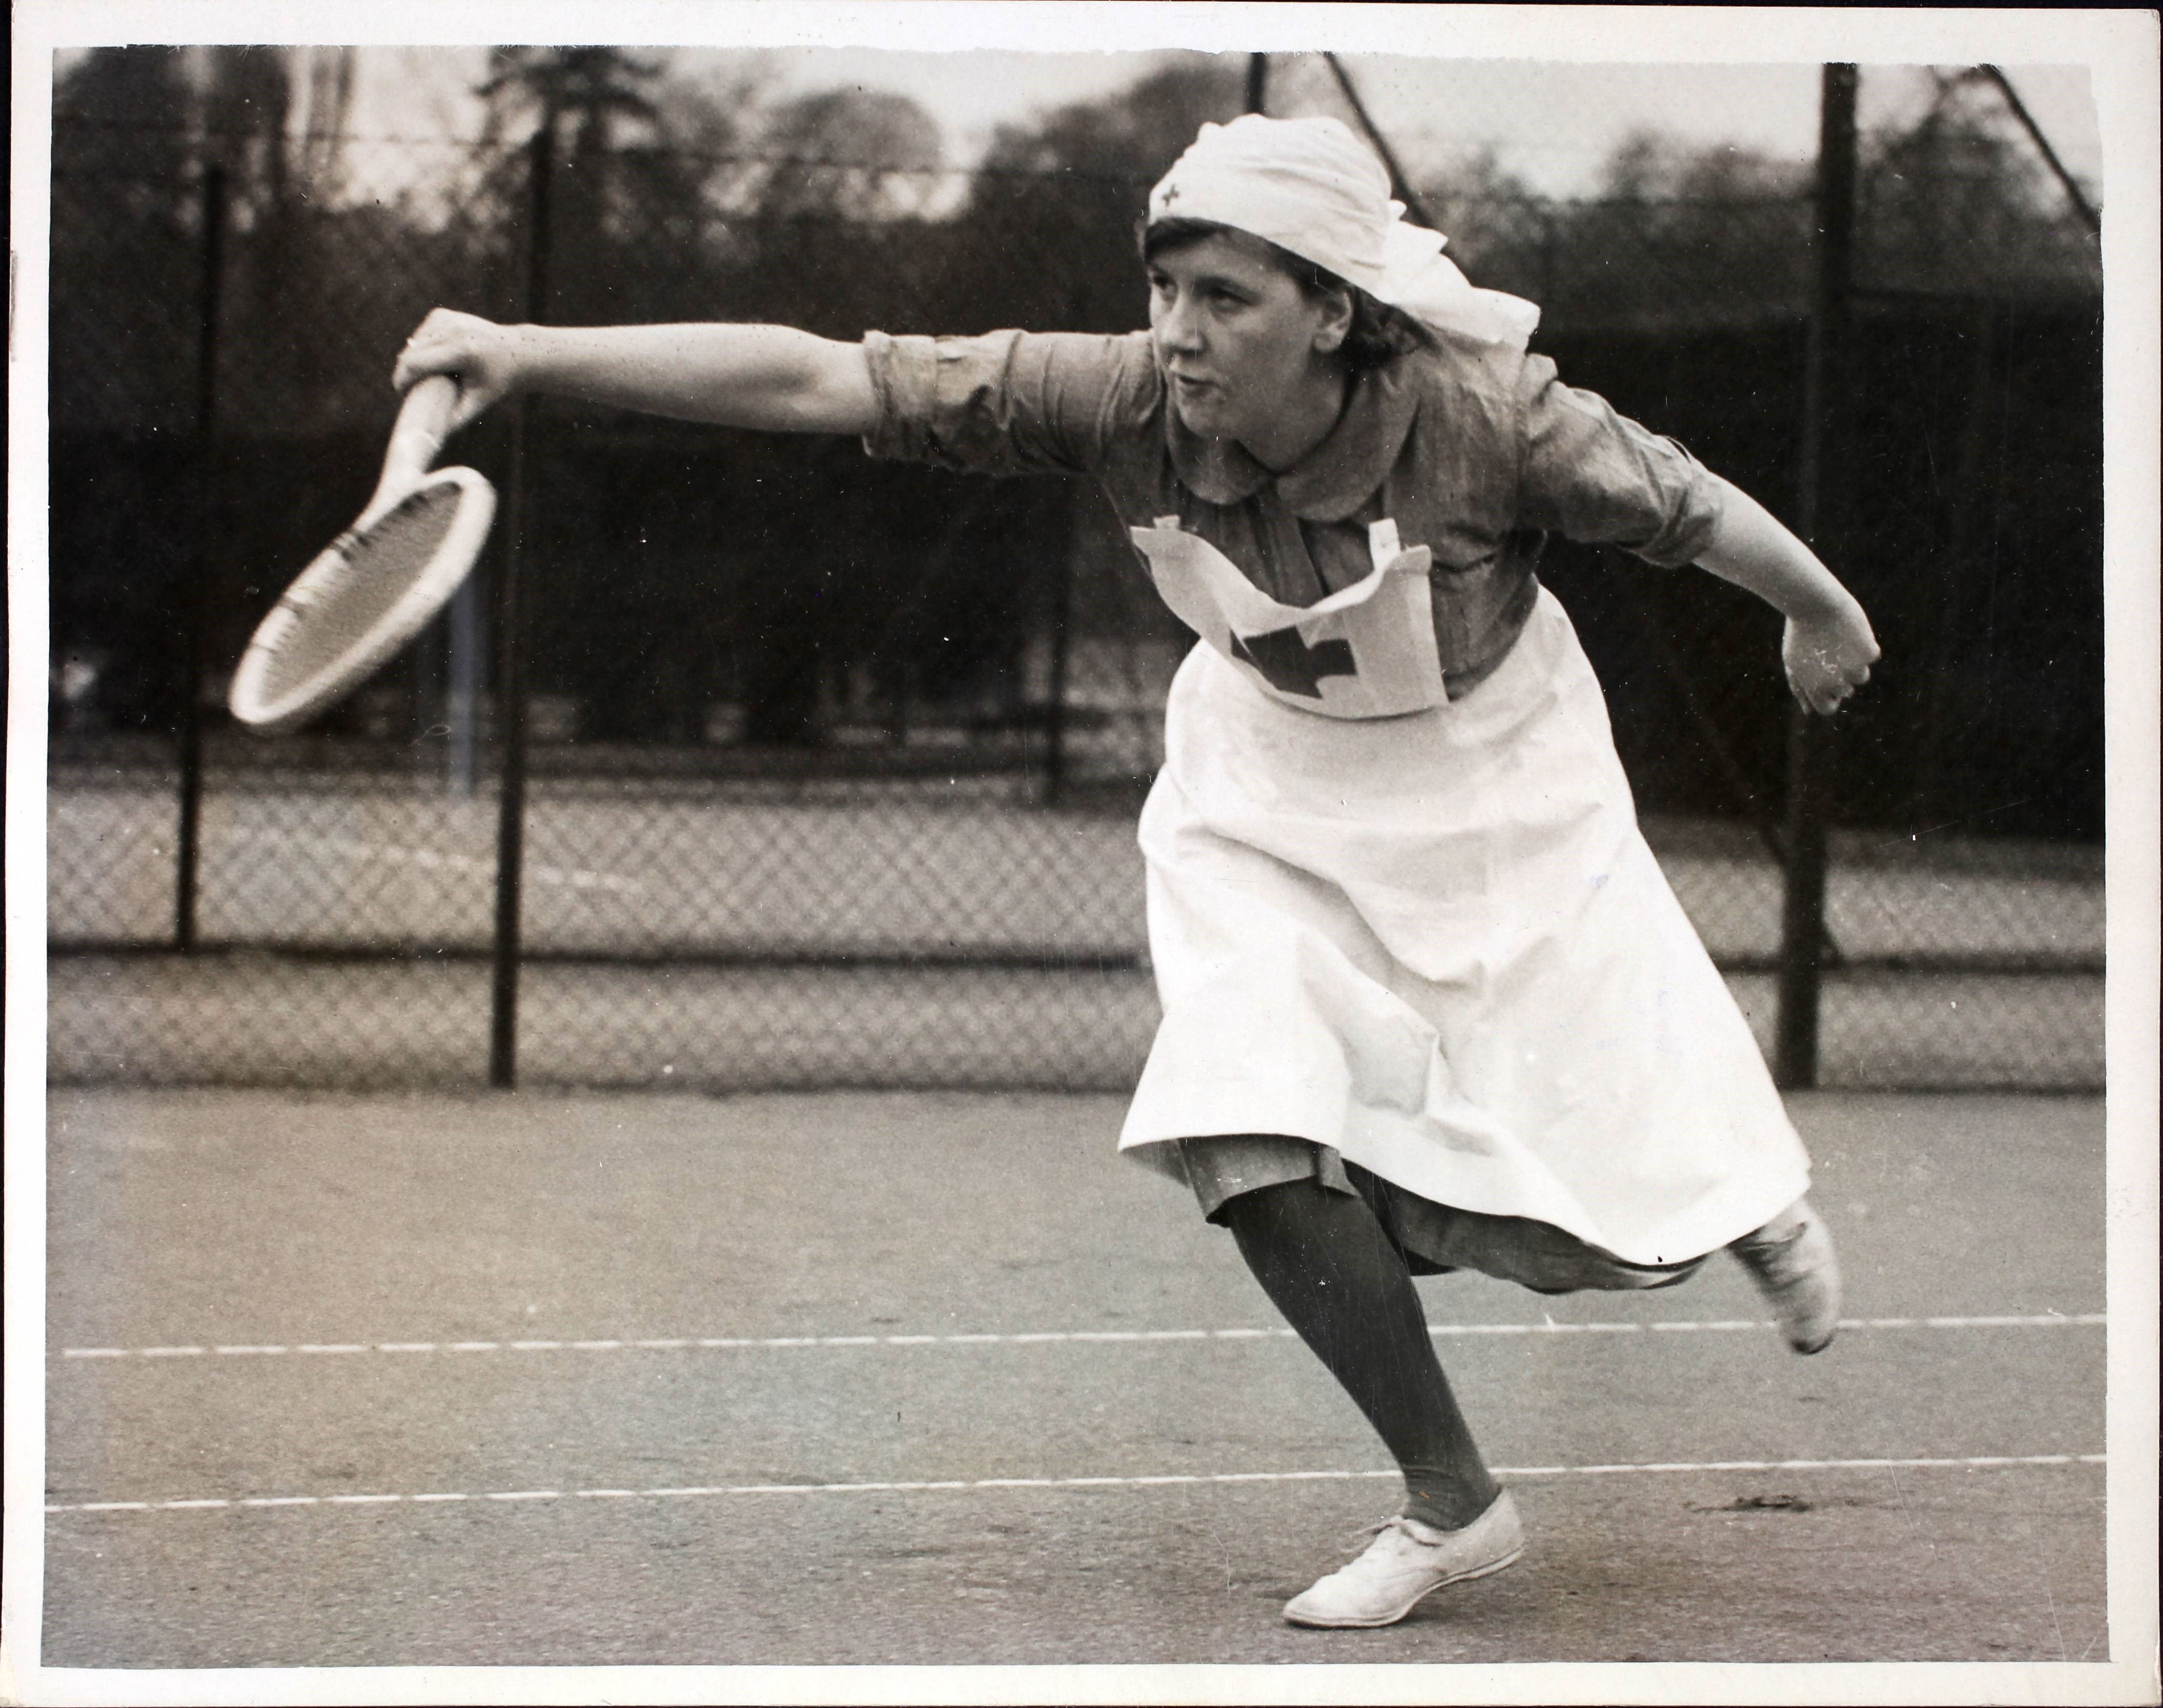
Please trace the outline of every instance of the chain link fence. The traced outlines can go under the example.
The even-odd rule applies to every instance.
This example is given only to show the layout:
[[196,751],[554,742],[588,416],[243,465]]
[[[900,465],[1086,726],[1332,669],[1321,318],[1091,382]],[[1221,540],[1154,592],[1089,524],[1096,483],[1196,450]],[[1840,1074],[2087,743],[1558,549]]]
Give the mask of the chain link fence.
[[[50,1071],[57,1080],[382,1087],[483,1083],[516,982],[515,1077],[527,1085],[1126,1087],[1155,1025],[1132,819],[1160,753],[1160,705],[1185,642],[1094,496],[1055,479],[992,482],[870,463],[853,444],[748,436],[535,401],[526,409],[521,501],[472,586],[395,665],[307,732],[266,741],[230,726],[222,697],[246,637],[292,572],[360,507],[391,417],[390,354],[430,306],[569,322],[772,318],[830,334],[1134,324],[1133,224],[1155,170],[1012,139],[972,173],[827,156],[599,146],[568,123],[543,180],[522,145],[340,139],[338,171],[303,181],[253,136],[160,112],[157,66],[128,49],[107,65],[122,96],[60,102],[53,178]],[[2092,249],[2040,198],[2001,191],[1966,251],[1918,230],[1912,154],[1868,178],[1857,252],[1863,372],[1841,571],[1873,613],[1887,661],[1838,741],[1820,1082],[1855,1087],[2097,1088],[2102,1079],[2100,306]],[[1567,202],[1450,180],[1422,188],[1473,276],[1543,302],[1542,347],[1586,384],[1783,509],[1799,424],[1811,213],[1807,181],[1696,186],[1645,168],[1632,192]],[[1687,909],[1768,1041],[1782,914],[1783,702],[1775,617],[1725,584],[1558,542],[1543,566],[1601,672],[1649,835]],[[516,963],[498,954],[505,765],[522,764]],[[453,448],[504,485],[511,434],[495,422]],[[515,539],[521,589],[514,633],[495,605]],[[523,649],[523,704],[499,692],[508,643]]]

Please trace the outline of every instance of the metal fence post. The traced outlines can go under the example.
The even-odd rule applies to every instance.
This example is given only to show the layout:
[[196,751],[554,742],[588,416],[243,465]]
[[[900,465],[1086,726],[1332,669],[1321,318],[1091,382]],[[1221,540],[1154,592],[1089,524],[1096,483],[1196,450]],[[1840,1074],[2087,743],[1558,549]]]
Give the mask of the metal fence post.
[[179,790],[175,847],[174,944],[182,952],[196,948],[202,787],[202,680],[206,639],[216,480],[212,435],[215,423],[217,335],[220,311],[227,186],[224,166],[212,161],[202,175],[201,213],[202,236],[195,421],[195,532],[183,600],[182,691],[178,736]]
[[1334,52],[1326,51],[1322,55],[1371,147],[1379,156],[1390,179],[1392,196],[1401,202],[1416,223],[1432,228],[1438,224],[1414,190],[1396,155],[1375,122],[1353,81]]
[[[1846,423],[1852,244],[1857,177],[1856,107],[1857,73],[1854,65],[1828,64],[1821,72],[1821,121],[1815,196],[1816,238],[1814,291],[1806,356],[1804,420],[1799,448],[1797,505],[1798,532],[1823,556],[1832,555],[1834,503],[1827,499],[1828,451],[1839,444]],[[1826,872],[1826,780],[1830,734],[1804,707],[1790,705],[1787,755],[1786,862],[1774,1069],[1775,1082],[1784,1089],[1806,1088],[1817,1083]]]
[[448,764],[449,791],[458,799],[471,799],[477,784],[484,685],[484,632],[481,607],[481,585],[477,579],[469,577],[456,591],[448,606],[448,684],[445,721],[448,726]]
[[[506,1090],[516,1084],[521,945],[526,725],[518,580],[528,517],[527,451],[528,403],[522,396],[514,406],[502,551],[496,591],[497,689],[502,731],[502,774],[499,801],[495,909],[491,989],[490,1084]],[[545,113],[529,148],[529,217],[526,287],[527,317],[537,324],[546,318],[553,110]]]
[[1067,778],[1067,699],[1070,689],[1070,658],[1072,639],[1072,600],[1076,542],[1074,506],[1067,502],[1063,507],[1066,520],[1054,588],[1050,618],[1052,635],[1046,729],[1046,763],[1044,801],[1050,807],[1061,803]]

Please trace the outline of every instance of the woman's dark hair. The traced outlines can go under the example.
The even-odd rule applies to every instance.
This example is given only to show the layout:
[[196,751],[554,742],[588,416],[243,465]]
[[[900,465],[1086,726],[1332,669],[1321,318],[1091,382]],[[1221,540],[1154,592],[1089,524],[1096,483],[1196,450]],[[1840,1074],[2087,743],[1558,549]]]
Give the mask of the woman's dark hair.
[[1165,253],[1212,236],[1228,233],[1260,245],[1275,265],[1312,299],[1340,291],[1349,295],[1353,306],[1352,322],[1338,353],[1354,377],[1417,349],[1433,348],[1435,339],[1415,317],[1378,299],[1333,272],[1266,239],[1215,222],[1172,217],[1139,226],[1137,234],[1142,257],[1146,263]]

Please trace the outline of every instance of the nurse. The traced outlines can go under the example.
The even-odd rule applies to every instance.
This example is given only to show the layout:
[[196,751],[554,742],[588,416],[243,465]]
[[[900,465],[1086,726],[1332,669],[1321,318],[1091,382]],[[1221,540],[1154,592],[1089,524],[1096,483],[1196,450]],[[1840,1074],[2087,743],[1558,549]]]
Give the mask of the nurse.
[[1867,680],[1878,650],[1862,608],[1804,546],[1745,494],[1527,353],[1532,305],[1473,287],[1390,198],[1382,165],[1336,120],[1249,118],[1208,127],[1150,194],[1142,239],[1150,306],[1147,333],[827,339],[770,326],[505,327],[439,309],[401,354],[395,383],[448,372],[462,382],[458,425],[521,388],[747,428],[862,435],[871,453],[991,474],[1053,469],[1093,477],[1121,517],[1163,599],[1200,637],[1171,689],[1164,766],[1142,815],[1150,938],[1165,1016],[1120,1139],[1123,1151],[1190,1188],[1286,1318],[1363,1411],[1404,1472],[1405,1499],[1364,1553],[1287,1604],[1291,1622],[1328,1627],[1390,1624],[1434,1589],[1508,1566],[1524,1546],[1516,1508],[1488,1472],[1438,1363],[1412,1276],[1471,1268],[1543,1292],[1673,1286],[1724,1248],[1742,1261],[1798,1352],[1830,1343],[1840,1307],[1832,1242],[1806,1198],[1808,1162],[1747,1027],[1640,836],[1598,686],[1565,615],[1534,573],[1547,535],[1618,544],[1657,566],[1694,564],[1758,594],[1783,615],[1786,678],[1804,706],[1830,714]]

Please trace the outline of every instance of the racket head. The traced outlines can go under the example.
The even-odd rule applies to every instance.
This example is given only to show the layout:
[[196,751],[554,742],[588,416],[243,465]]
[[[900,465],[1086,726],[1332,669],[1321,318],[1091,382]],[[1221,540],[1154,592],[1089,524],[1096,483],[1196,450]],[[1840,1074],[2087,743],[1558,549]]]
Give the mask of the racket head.
[[473,469],[451,468],[430,473],[395,502],[364,516],[307,565],[259,624],[233,676],[228,702],[236,720],[263,734],[288,731],[333,705],[385,663],[441,609],[469,574],[492,525],[496,497],[489,482]]

